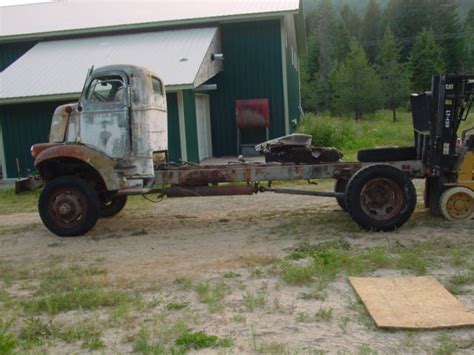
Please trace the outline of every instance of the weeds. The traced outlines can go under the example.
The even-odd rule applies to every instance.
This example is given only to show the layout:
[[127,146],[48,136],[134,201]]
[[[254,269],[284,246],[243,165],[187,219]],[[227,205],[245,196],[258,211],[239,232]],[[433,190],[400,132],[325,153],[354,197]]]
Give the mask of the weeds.
[[187,307],[187,304],[181,303],[170,303],[165,306],[166,310],[172,311],[173,310],[179,310],[183,309]]
[[132,298],[126,292],[108,288],[105,280],[100,278],[103,272],[92,268],[84,268],[73,267],[66,269],[52,269],[41,282],[34,298],[29,300],[24,300],[20,302],[24,310],[28,312],[46,312],[51,314],[78,309],[89,310],[93,310],[102,307],[109,307],[121,305],[132,301]]
[[327,322],[331,321],[333,317],[333,309],[331,308],[320,308],[316,314],[315,316],[316,320],[319,320]]
[[206,348],[229,347],[233,346],[233,342],[228,338],[221,339],[216,336],[212,335],[208,335],[203,332],[195,332],[193,333],[186,333],[182,335],[176,339],[176,345],[186,350],[190,350],[192,349],[196,350]]
[[234,273],[236,272],[229,271],[224,274],[224,278],[232,279],[233,278],[237,278],[241,276],[239,273]]
[[11,326],[13,322],[13,320],[7,321],[0,319],[0,354],[6,354],[4,355],[13,354],[14,350],[18,345],[18,343],[14,336],[10,333],[9,332]]
[[243,299],[243,303],[245,307],[248,312],[252,312],[256,309],[265,306],[267,298],[266,292],[262,290],[261,290],[254,293],[248,292],[244,294]]
[[350,245],[340,241],[313,246],[309,245],[298,248],[284,260],[280,262],[279,273],[283,281],[291,285],[303,285],[314,284],[312,294],[304,294],[303,298],[321,297],[325,285],[341,274],[354,276],[374,271],[378,269],[398,269],[411,271],[418,275],[425,274],[429,265],[433,259],[432,252],[420,245],[409,248],[397,248],[390,252],[389,248],[377,247],[358,253],[350,250]]
[[458,349],[458,345],[456,343],[448,334],[444,333],[438,337],[439,347],[435,350],[434,354],[439,355],[450,355],[456,353]]
[[221,303],[225,296],[229,294],[230,290],[226,284],[222,282],[218,282],[215,286],[212,286],[208,283],[202,283],[198,284],[195,288],[196,293],[198,294],[198,298],[201,303],[207,304],[211,313],[219,312],[223,309],[223,305]]
[[38,318],[30,318],[25,321],[23,326],[20,331],[18,338],[23,342],[26,348],[28,348],[34,345],[42,344],[46,340],[54,336],[58,331],[51,322],[44,322]]
[[82,341],[83,343],[82,347],[92,350],[101,348],[103,346],[99,346],[102,342],[100,339],[102,333],[99,327],[95,324],[91,322],[84,322],[68,327],[59,334],[59,338],[68,343],[71,343],[77,341]]
[[150,337],[147,331],[143,327],[139,332],[134,342],[133,346],[133,350],[135,353],[139,353],[147,355],[162,354],[172,354],[176,355],[185,353],[185,349],[179,349],[171,345],[166,345],[159,342],[151,342]]

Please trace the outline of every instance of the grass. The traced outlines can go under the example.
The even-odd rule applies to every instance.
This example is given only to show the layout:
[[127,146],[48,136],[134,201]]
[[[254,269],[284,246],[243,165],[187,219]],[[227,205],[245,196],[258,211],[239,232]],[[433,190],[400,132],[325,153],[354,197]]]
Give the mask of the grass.
[[331,308],[320,308],[316,314],[315,316],[317,321],[318,320],[319,320],[327,322],[331,321],[333,317],[333,309]]
[[190,333],[186,333],[177,338],[175,342],[177,346],[181,347],[187,351],[192,350],[197,350],[205,348],[230,347],[233,345],[232,339],[227,338],[221,339],[216,336],[207,334],[203,332],[199,331],[199,332]]
[[177,310],[181,310],[187,307],[187,304],[181,303],[170,303],[165,306],[166,311],[167,310],[172,311]]
[[13,322],[13,320],[6,321],[0,318],[0,354],[11,354],[15,351],[13,350],[18,347],[18,342],[14,335],[10,333],[10,328]]
[[202,303],[207,304],[210,312],[213,313],[219,312],[223,310],[223,305],[221,301],[231,292],[229,288],[224,282],[220,282],[215,285],[211,285],[210,283],[200,283],[195,286],[195,290],[198,296],[198,300]]
[[252,312],[258,308],[261,308],[265,306],[267,299],[267,295],[265,291],[264,290],[260,290],[255,293],[250,292],[246,292],[243,296],[243,304],[245,308],[248,312]]
[[458,344],[446,333],[442,333],[438,338],[439,346],[435,349],[434,354],[437,355],[449,355],[454,354],[456,353],[458,349]]
[[[280,262],[279,273],[284,282],[291,285],[315,285],[316,299],[326,284],[340,275],[347,275],[352,276],[364,274],[380,269],[390,269],[405,270],[418,275],[426,274],[429,266],[435,263],[435,255],[442,254],[443,243],[421,243],[408,247],[400,246],[371,248],[363,251],[352,251],[347,243],[338,241],[316,245],[305,245],[296,249],[285,259]],[[312,297],[305,295],[307,299]]]
[[37,211],[37,204],[40,192],[40,190],[29,192],[22,193],[21,195],[16,195],[13,189],[0,189],[0,215],[6,215],[18,213],[33,212]]
[[127,292],[111,288],[104,277],[104,272],[94,268],[71,267],[66,269],[60,268],[54,268],[47,273],[45,277],[41,279],[39,286],[32,299],[22,300],[20,303],[24,310],[31,313],[39,313],[44,312],[52,314],[73,310],[94,310],[103,307],[116,307],[133,301],[132,297]]

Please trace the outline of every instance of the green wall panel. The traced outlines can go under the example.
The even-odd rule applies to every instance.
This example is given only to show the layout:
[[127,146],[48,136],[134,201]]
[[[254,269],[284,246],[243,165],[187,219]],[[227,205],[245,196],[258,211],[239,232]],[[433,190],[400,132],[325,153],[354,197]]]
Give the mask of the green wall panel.
[[[210,93],[213,151],[215,156],[233,155],[237,154],[237,134],[235,114],[235,100],[242,99],[268,98],[270,103],[270,112],[271,118],[270,137],[274,138],[285,134],[285,129],[283,95],[283,77],[282,70],[280,20],[269,20],[269,21],[229,24],[225,24],[221,26],[222,41],[224,57],[224,71],[218,74],[211,82],[216,83],[218,87],[217,91]],[[259,143],[265,139],[265,129],[253,130],[242,130],[242,143]]]
[[173,162],[179,163],[181,156],[180,137],[179,116],[178,112],[178,108],[177,93],[167,93],[167,99],[168,121],[168,156],[170,161]]
[[187,160],[191,162],[199,163],[199,158],[198,143],[197,132],[196,111],[195,96],[193,90],[184,90],[183,93],[184,118],[185,122],[186,144],[187,156]]
[[0,117],[2,128],[5,156],[8,178],[17,178],[17,169],[16,160],[18,157],[21,175],[26,175],[28,169],[33,170],[33,159],[30,152],[30,147],[34,144],[48,141],[49,130],[52,116],[56,107],[63,103],[57,102],[15,105],[0,107]]
[[36,43],[27,42],[27,43],[0,44],[0,72],[2,71],[15,61],[35,45]]

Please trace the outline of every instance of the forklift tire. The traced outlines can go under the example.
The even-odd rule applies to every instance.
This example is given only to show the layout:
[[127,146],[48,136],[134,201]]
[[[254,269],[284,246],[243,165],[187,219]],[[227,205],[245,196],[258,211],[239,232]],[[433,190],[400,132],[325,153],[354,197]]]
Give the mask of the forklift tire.
[[[340,178],[342,179],[337,179],[335,185],[335,192],[341,193],[345,193],[348,182],[348,180],[346,179],[344,179]],[[347,212],[347,209],[345,201],[345,196],[341,197],[338,197],[336,198],[337,202],[342,209],[346,212]]]
[[100,199],[100,203],[99,216],[102,218],[108,218],[114,216],[123,210],[127,202],[127,195],[116,195],[110,199]]
[[417,160],[417,153],[415,147],[383,147],[385,148],[366,149],[358,151],[358,160],[361,162],[386,162],[392,161]]
[[361,169],[349,180],[346,191],[346,204],[349,213],[354,221],[366,230],[381,231],[392,231],[402,226],[411,216],[416,206],[416,190],[410,178],[402,171],[394,167],[382,164],[374,164]]
[[471,220],[474,216],[474,192],[466,187],[452,187],[443,192],[439,201],[439,207],[441,211],[443,216],[448,220],[453,221],[462,221]]
[[45,226],[53,233],[59,236],[64,237],[80,236],[85,234],[94,227],[99,217],[99,201],[95,189],[80,178],[69,176],[62,176],[48,182],[41,193],[38,206],[40,216]]

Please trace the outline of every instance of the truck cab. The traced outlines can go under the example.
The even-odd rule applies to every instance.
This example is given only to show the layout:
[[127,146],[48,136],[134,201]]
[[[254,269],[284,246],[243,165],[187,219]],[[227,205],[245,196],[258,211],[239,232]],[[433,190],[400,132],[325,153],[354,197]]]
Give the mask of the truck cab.
[[57,108],[53,116],[48,144],[40,144],[32,146],[32,154],[35,159],[35,165],[46,182],[59,175],[64,175],[59,166],[64,158],[77,159],[79,165],[90,164],[102,177],[103,183],[108,190],[117,190],[129,187],[145,187],[152,182],[154,175],[154,166],[165,160],[168,146],[166,94],[163,83],[157,75],[144,68],[128,65],[113,65],[90,70],[80,98],[77,103],[63,105]]

